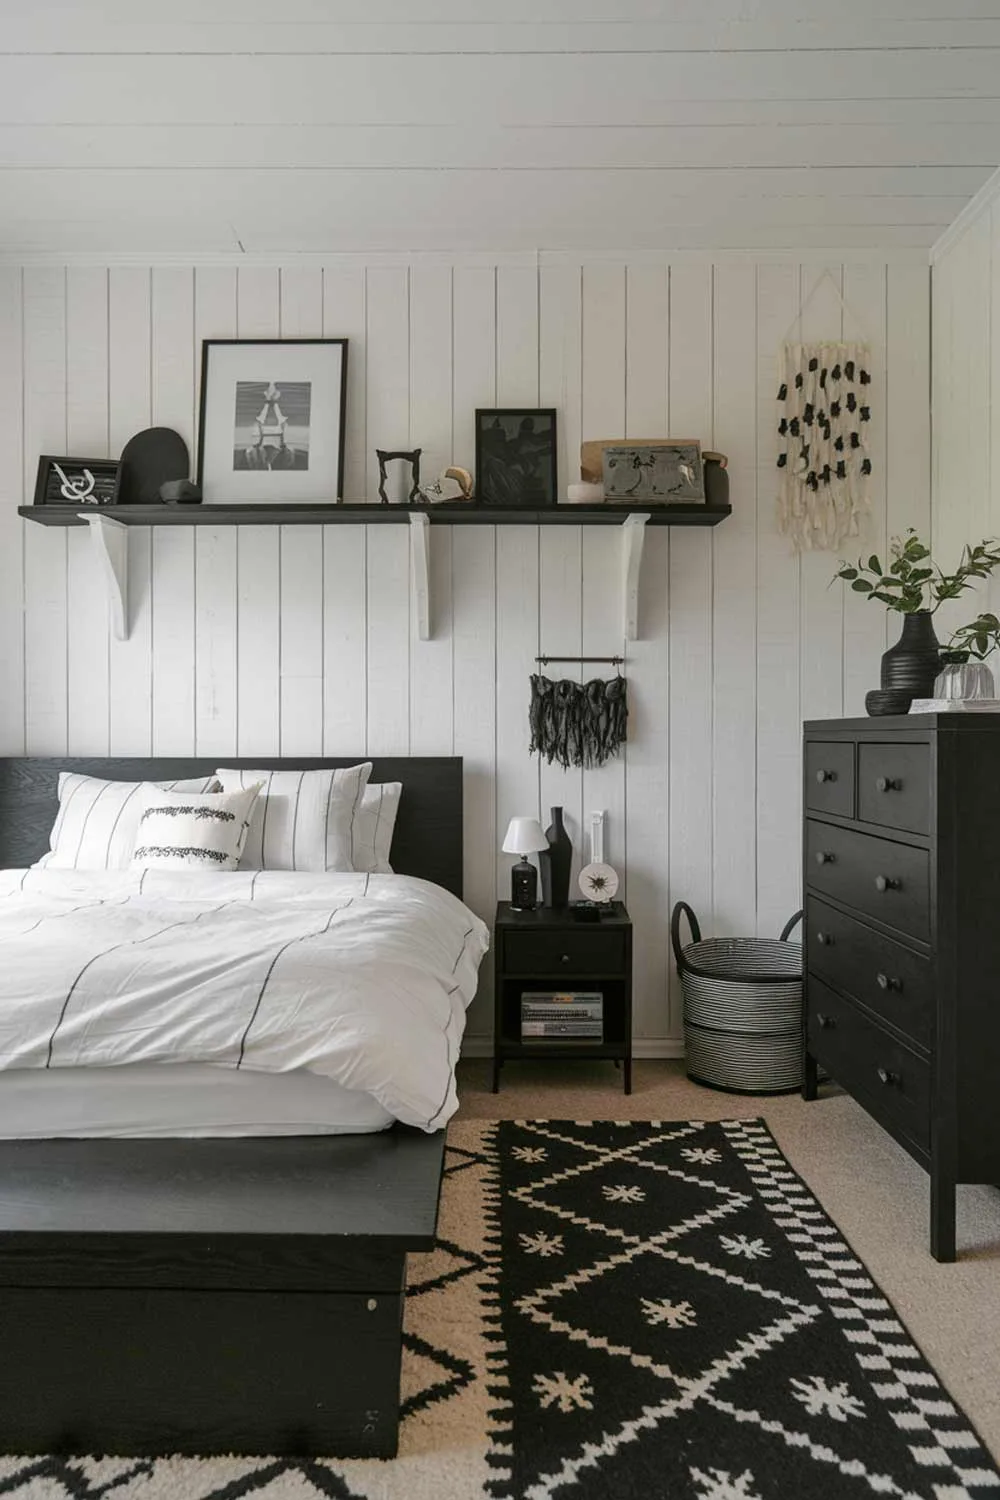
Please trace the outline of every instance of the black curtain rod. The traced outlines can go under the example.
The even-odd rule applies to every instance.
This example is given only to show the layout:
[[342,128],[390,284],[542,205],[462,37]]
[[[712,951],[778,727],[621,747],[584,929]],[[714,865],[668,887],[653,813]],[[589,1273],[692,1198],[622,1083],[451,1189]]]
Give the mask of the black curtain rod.
[[558,656],[540,655],[535,658],[536,663],[544,665],[551,663],[566,663],[575,662],[582,663],[586,662],[602,664],[620,665],[625,663],[625,658],[619,655],[609,656]]

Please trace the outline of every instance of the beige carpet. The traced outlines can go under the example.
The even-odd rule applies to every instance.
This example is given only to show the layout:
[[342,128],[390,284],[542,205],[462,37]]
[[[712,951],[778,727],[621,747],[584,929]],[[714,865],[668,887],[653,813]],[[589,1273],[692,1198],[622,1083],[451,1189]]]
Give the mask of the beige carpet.
[[927,1247],[928,1183],[926,1174],[850,1099],[827,1087],[821,1100],[807,1106],[796,1095],[767,1100],[723,1094],[689,1083],[679,1062],[640,1062],[634,1065],[632,1096],[622,1096],[619,1074],[608,1063],[506,1063],[498,1096],[489,1092],[489,1062],[469,1061],[460,1065],[460,1119],[707,1119],[761,1117],[767,1121],[779,1144],[892,1301],[928,1359],[997,1459],[1000,1451],[1000,1190],[963,1187],[959,1193],[959,1262],[940,1266],[931,1259]]

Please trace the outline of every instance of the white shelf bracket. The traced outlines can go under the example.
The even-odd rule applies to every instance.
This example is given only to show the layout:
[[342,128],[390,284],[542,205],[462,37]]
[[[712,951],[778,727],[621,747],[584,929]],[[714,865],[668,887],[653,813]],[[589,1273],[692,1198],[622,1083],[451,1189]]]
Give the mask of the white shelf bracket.
[[429,561],[429,518],[423,514],[411,514],[409,518],[411,529],[411,547],[410,552],[413,621],[419,640],[429,640],[431,636],[430,624]]
[[631,514],[623,521],[621,542],[622,554],[623,608],[623,629],[626,640],[638,639],[639,584],[646,523],[651,517],[647,514]]
[[111,518],[87,512],[77,514],[88,523],[94,554],[104,581],[109,603],[109,623],[114,638],[121,641],[127,640],[129,633],[128,593],[128,528],[120,522]]

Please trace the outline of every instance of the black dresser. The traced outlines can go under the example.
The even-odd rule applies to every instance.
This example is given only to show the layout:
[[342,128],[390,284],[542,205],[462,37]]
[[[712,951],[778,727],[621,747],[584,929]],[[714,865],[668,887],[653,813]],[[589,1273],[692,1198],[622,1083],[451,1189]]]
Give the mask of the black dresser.
[[804,1098],[816,1099],[818,1066],[855,1097],[930,1173],[930,1244],[936,1260],[955,1259],[955,1184],[1000,1182],[1000,715],[957,713],[809,722],[804,727],[804,887],[805,911]]

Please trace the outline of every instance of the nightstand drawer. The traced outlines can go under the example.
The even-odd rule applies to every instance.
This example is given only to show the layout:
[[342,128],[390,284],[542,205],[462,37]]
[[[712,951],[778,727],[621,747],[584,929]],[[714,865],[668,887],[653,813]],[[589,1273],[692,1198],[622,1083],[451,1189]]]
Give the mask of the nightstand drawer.
[[807,1034],[809,1052],[883,1124],[891,1122],[924,1150],[928,1148],[930,1131],[930,1064],[891,1036],[853,1004],[810,977],[808,992]]
[[919,744],[861,744],[859,748],[858,779],[858,817],[863,821],[920,834],[929,832],[931,787],[929,745]]
[[622,931],[602,930],[519,931],[509,928],[504,931],[504,967],[509,975],[573,975],[616,974],[624,970],[626,960],[625,935]]
[[806,938],[808,971],[837,989],[848,993],[920,1046],[928,1049],[931,1044],[930,1022],[933,980],[931,960],[812,897],[807,899]]
[[809,819],[806,828],[806,880],[810,886],[902,932],[925,941],[929,939],[930,921],[929,856],[926,850]]
[[854,763],[855,747],[852,742],[834,741],[809,741],[805,747],[805,803],[810,810],[829,813],[848,818],[854,817]]

